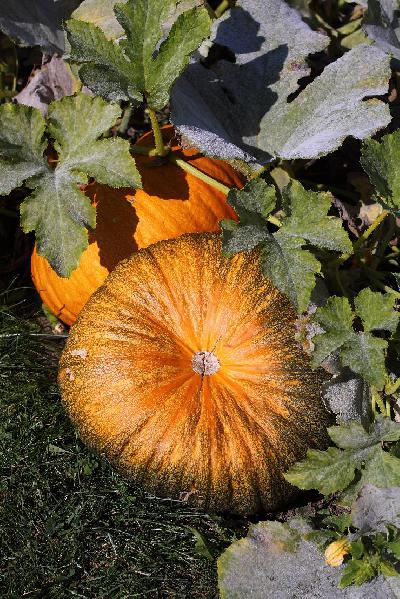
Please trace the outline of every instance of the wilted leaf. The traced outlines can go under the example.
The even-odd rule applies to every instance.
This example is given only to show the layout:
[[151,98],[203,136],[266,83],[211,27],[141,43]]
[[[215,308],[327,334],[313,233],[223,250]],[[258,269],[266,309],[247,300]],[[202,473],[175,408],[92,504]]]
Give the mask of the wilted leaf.
[[2,0],[0,4],[0,30],[23,46],[40,46],[43,52],[50,54],[57,53],[61,55],[64,51],[64,33],[61,25],[65,19],[69,18],[74,9],[79,5],[81,0]]
[[389,60],[379,48],[363,45],[355,48],[331,65],[293,100],[288,103],[288,97],[297,90],[299,80],[310,72],[305,62],[308,55],[323,50],[328,44],[328,38],[313,31],[301,20],[300,15],[281,0],[241,0],[218,24],[214,38],[216,42],[228,47],[235,54],[236,62],[220,61],[208,69],[199,64],[192,64],[174,86],[172,96],[172,120],[182,134],[205,153],[227,159],[240,159],[255,166],[268,162],[272,155],[287,159],[298,158],[312,158],[326,154],[339,147],[345,138],[350,135],[362,139],[387,125],[390,120],[388,107],[378,100],[364,101],[365,97],[386,94],[390,75]]
[[42,66],[35,74],[22,91],[14,97],[14,101],[20,104],[34,107],[39,109],[43,115],[47,115],[48,106],[52,101],[60,99],[65,96],[71,95],[77,91],[77,83],[72,74],[70,67],[61,57],[53,56],[50,61]]
[[377,45],[397,59],[400,59],[400,31],[399,20],[400,12],[397,0],[368,0],[368,8],[363,19],[363,29],[367,34]]
[[[194,7],[177,15],[175,0],[149,0],[143,1],[129,0],[124,4],[116,4],[114,8],[116,18],[123,29],[126,37],[117,44],[107,38],[106,34],[96,25],[72,19],[65,25],[71,47],[71,59],[85,64],[80,68],[80,78],[94,92],[109,100],[129,100],[140,103],[145,98],[149,106],[154,109],[162,109],[168,102],[171,87],[189,62],[189,57],[209,34],[211,22],[205,7]],[[162,27],[174,12],[177,17],[165,39]]]
[[323,555],[314,543],[303,539],[297,530],[291,528],[292,520],[287,524],[267,521],[251,526],[247,537],[233,543],[218,559],[218,574],[221,599],[286,599],[290,598],[329,599],[396,599],[396,595],[390,588],[385,578],[381,576],[365,584],[361,588],[351,587],[340,591],[337,587],[343,571],[343,567],[335,568],[326,565]]
[[20,105],[6,104],[0,107],[0,114],[3,126],[0,132],[0,192],[4,194],[25,182],[33,191],[21,204],[21,222],[26,233],[35,229],[38,252],[46,257],[61,276],[68,276],[79,263],[80,254],[87,245],[87,226],[95,227],[95,212],[88,197],[79,189],[79,184],[86,183],[89,175],[99,182],[118,187],[140,185],[140,177],[129,151],[129,143],[121,139],[99,139],[115,122],[121,112],[119,106],[109,105],[99,98],[93,98],[80,94],[51,104],[49,108],[49,121],[48,132],[54,140],[54,146],[58,154],[57,168],[50,168],[43,153],[48,143],[44,140],[45,120],[37,109]]
[[368,483],[362,489],[352,507],[352,522],[355,527],[358,528],[361,535],[370,534],[387,531],[387,525],[391,524],[400,528],[400,487],[380,488]]
[[369,178],[375,187],[380,197],[381,202],[387,207],[397,211],[400,209],[400,173],[398,166],[400,159],[400,130],[384,136],[380,142],[370,139],[363,142],[361,163]]
[[[388,487],[400,485],[400,460],[382,449],[382,441],[395,441],[400,438],[400,425],[383,416],[378,416],[370,431],[366,431],[359,422],[351,422],[329,428],[328,433],[339,448],[329,447],[327,451],[309,450],[306,459],[297,463],[286,473],[285,478],[292,484],[302,489],[316,489],[326,496],[338,491],[345,491],[339,502],[349,505],[363,486],[370,483],[378,487]],[[359,478],[354,482],[356,470]]]

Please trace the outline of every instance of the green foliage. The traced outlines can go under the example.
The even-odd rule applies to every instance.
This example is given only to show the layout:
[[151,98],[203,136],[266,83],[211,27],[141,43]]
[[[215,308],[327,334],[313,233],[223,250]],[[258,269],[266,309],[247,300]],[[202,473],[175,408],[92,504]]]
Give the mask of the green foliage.
[[385,417],[379,415],[369,431],[365,430],[362,425],[355,421],[329,428],[328,432],[337,447],[330,447],[325,451],[308,449],[307,458],[291,467],[284,476],[290,483],[302,489],[316,489],[326,496],[341,491],[340,503],[344,505],[350,505],[361,489],[367,484],[371,484],[377,487],[390,487],[400,485],[400,459],[392,455],[382,447],[383,442],[394,442],[400,439],[400,425]]
[[178,15],[165,39],[163,27],[175,8],[176,0],[129,0],[124,4],[116,4],[114,9],[117,20],[125,32],[125,38],[118,44],[108,39],[102,29],[91,23],[86,23],[73,19],[68,21],[66,25],[68,39],[71,45],[71,59],[84,64],[80,70],[80,78],[91,90],[108,100],[129,100],[136,103],[145,100],[151,109],[161,109],[168,103],[171,87],[189,62],[189,57],[209,35],[211,22],[206,9],[199,7],[192,8]]
[[[86,227],[95,227],[95,211],[88,198],[79,187],[92,176],[99,182],[116,187],[140,185],[140,176],[130,155],[128,142],[118,138],[100,139],[113,125],[121,112],[119,106],[107,104],[100,98],[80,94],[50,104],[47,123],[37,109],[24,106],[6,104],[0,107],[2,126],[0,133],[0,193],[5,194],[24,183],[33,190],[21,205],[21,222],[25,232],[35,231],[38,252],[47,258],[58,274],[65,277],[70,275],[79,262],[82,251],[87,247],[88,239]],[[54,169],[50,166],[44,153],[47,146],[46,134],[52,139],[59,158]]]
[[362,151],[361,163],[379,195],[379,199],[383,205],[391,210],[396,211],[400,210],[400,175],[398,167],[400,156],[400,131],[396,131],[387,135],[382,138],[381,142],[371,139],[364,141]]
[[[373,331],[384,331],[395,332],[399,319],[399,313],[394,311],[395,297],[390,294],[384,294],[365,289],[355,297],[355,311],[352,311],[348,298],[331,296],[325,306],[317,309],[314,319],[325,331],[314,337],[315,350],[313,354],[313,366],[318,366],[333,352],[338,351],[343,364],[350,367],[355,373],[359,374],[368,382],[381,391],[384,387],[386,378],[385,357],[385,352],[388,346],[387,341],[372,334]],[[364,332],[356,332],[352,326],[356,317],[360,318],[364,328]]]
[[317,193],[305,190],[298,181],[292,180],[282,193],[282,200],[286,214],[278,231],[271,233],[267,225],[267,219],[274,209],[276,201],[276,189],[262,180],[251,181],[242,191],[231,191],[228,196],[228,203],[234,207],[240,218],[240,223],[222,221],[224,252],[228,254],[250,249],[259,245],[262,250],[262,263],[264,272],[282,292],[286,293],[299,312],[306,310],[315,284],[315,277],[321,270],[320,263],[311,251],[303,246],[312,246],[338,252],[348,251],[352,245],[338,218],[327,216],[332,199],[329,193]]

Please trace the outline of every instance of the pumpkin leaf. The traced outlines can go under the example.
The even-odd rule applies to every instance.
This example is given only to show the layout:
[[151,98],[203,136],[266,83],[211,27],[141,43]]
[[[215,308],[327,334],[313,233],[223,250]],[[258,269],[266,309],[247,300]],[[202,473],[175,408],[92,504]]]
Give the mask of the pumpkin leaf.
[[47,168],[47,162],[43,155],[47,144],[44,137],[46,122],[39,110],[33,108],[9,103],[0,106],[0,118],[2,125],[0,132],[0,195],[7,195],[15,188],[21,186],[26,180],[46,172]]
[[0,192],[4,194],[25,182],[33,191],[21,204],[21,222],[25,232],[35,230],[38,252],[47,258],[60,276],[68,276],[78,264],[81,252],[88,246],[86,227],[95,227],[95,211],[88,198],[79,188],[79,184],[86,183],[89,175],[99,182],[118,187],[140,185],[140,177],[129,152],[129,143],[121,139],[99,139],[113,125],[120,114],[120,107],[106,104],[102,99],[79,94],[49,104],[47,132],[54,141],[54,147],[59,155],[56,168],[51,168],[43,154],[48,143],[45,139],[46,123],[39,110],[21,105],[6,104],[0,107],[0,115],[4,124],[0,136],[0,173],[1,177]]
[[358,588],[352,587],[339,591],[337,587],[344,570],[344,565],[334,569],[326,564],[322,553],[315,543],[308,539],[310,532],[298,532],[294,519],[286,523],[267,521],[251,526],[247,537],[234,542],[218,559],[218,574],[220,595],[222,599],[263,599],[268,596],[277,599],[286,599],[290,597],[309,597],[315,599],[359,599],[381,597],[392,599],[397,597],[384,576],[380,576]]
[[3,0],[0,4],[0,30],[23,46],[39,46],[43,52],[50,54],[62,54],[65,48],[64,35],[62,24],[79,5],[81,0],[26,0]]
[[377,45],[395,58],[400,60],[400,45],[399,6],[397,0],[368,0],[367,10],[364,15],[362,26],[368,37],[375,41]]
[[320,272],[321,265],[314,255],[303,247],[307,244],[335,251],[347,251],[352,247],[346,233],[342,227],[340,219],[326,216],[331,204],[331,195],[327,193],[317,193],[305,190],[299,182],[292,180],[282,192],[284,206],[287,213],[279,230],[271,234],[267,225],[267,219],[277,203],[275,188],[260,179],[249,182],[241,191],[233,190],[228,194],[228,201],[235,209],[240,219],[239,223],[231,221],[222,221],[224,253],[231,254],[239,251],[248,250],[260,245],[263,251],[262,264],[264,272],[282,292],[286,293],[300,313],[306,309],[315,283],[315,275]]
[[392,487],[400,484],[400,460],[386,452],[382,447],[382,442],[394,442],[400,438],[400,425],[383,416],[378,416],[370,430],[366,431],[361,424],[355,421],[328,428],[329,435],[338,447],[330,447],[325,451],[309,450],[306,459],[296,464],[285,474],[285,478],[292,484],[302,489],[316,489],[324,495],[328,495],[340,491],[345,491],[340,498],[340,503],[350,506],[360,490],[367,484],[372,484],[378,487]]
[[364,141],[362,149],[361,163],[371,182],[375,187],[379,195],[378,200],[391,210],[396,212],[400,210],[400,175],[398,167],[400,156],[400,130],[384,136],[380,142],[371,139]]
[[395,299],[393,295],[373,292],[367,288],[359,293],[355,300],[355,308],[356,312],[361,319],[363,323],[364,330],[367,332],[381,330],[386,330],[394,333],[397,327],[399,320],[399,313],[394,311]]
[[298,88],[298,81],[310,72],[306,63],[307,55],[323,50],[328,44],[327,37],[312,31],[301,19],[300,14],[281,0],[240,0],[215,26],[214,41],[229,48],[235,54],[235,63],[222,60],[208,68],[197,63],[191,64],[174,86],[172,96],[172,120],[181,133],[206,154],[227,159],[244,160],[255,168],[277,156],[285,159],[312,158],[324,155],[338,148],[348,135],[362,140],[390,123],[389,109],[382,102],[365,98],[386,93],[390,75],[389,58],[378,48],[361,44],[331,64],[292,101],[287,100]]
[[[352,310],[349,301],[345,298],[336,296],[329,298],[325,306],[317,309],[313,318],[326,332],[314,336],[313,341],[315,348],[312,360],[314,366],[321,364],[329,355],[338,350],[343,365],[350,367],[354,372],[362,376],[366,381],[380,390],[384,386],[386,377],[385,360],[385,352],[388,345],[387,341],[371,334],[371,331],[380,330],[386,330],[392,332],[396,329],[399,319],[399,314],[394,311],[394,299],[388,294],[383,294],[366,289],[360,292],[355,299],[355,314]],[[364,332],[355,332],[353,328],[353,321],[356,316],[360,317],[364,327]]]
[[[71,59],[85,64],[80,69],[80,78],[91,90],[108,100],[130,100],[137,103],[146,100],[151,109],[162,109],[168,102],[171,87],[189,62],[189,57],[209,35],[211,22],[206,8],[196,6],[178,14],[175,0],[129,0],[123,4],[115,4],[114,9],[115,15],[125,34],[124,38],[117,44],[108,39],[104,31],[94,24],[71,19],[66,24],[67,35],[71,46]],[[164,36],[163,25],[175,11],[176,19],[171,25],[168,35]]]
[[374,534],[378,532],[387,532],[387,525],[391,524],[400,528],[400,487],[379,488],[369,483],[361,489],[361,491],[352,506],[351,516],[353,525],[359,529],[359,534],[364,535]]

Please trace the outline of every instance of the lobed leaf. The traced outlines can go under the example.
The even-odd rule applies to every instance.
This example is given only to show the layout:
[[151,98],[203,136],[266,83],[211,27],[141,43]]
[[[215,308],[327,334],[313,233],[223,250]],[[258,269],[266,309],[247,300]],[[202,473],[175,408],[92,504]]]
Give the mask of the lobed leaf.
[[340,448],[330,447],[325,451],[309,450],[306,459],[296,464],[285,474],[285,478],[291,483],[302,489],[316,489],[326,496],[341,490],[340,504],[351,505],[362,487],[370,483],[378,487],[392,487],[400,484],[400,460],[382,449],[382,441],[396,441],[400,436],[400,425],[383,416],[378,416],[371,429],[367,432],[359,422],[349,422],[339,426],[329,427],[328,432],[331,438]]
[[287,216],[283,218],[283,224],[277,232],[269,233],[266,220],[276,205],[276,189],[261,179],[250,181],[242,190],[232,190],[228,196],[228,201],[235,209],[240,219],[240,224],[230,221],[222,223],[224,252],[229,254],[240,251],[245,251],[260,245],[262,249],[262,266],[265,275],[269,277],[280,290],[287,294],[299,312],[306,310],[315,282],[315,278],[321,269],[320,263],[310,251],[303,248],[307,243],[316,246],[338,251],[348,251],[351,245],[347,235],[342,227],[340,219],[326,216],[331,204],[331,194],[316,193],[305,190],[299,182],[292,180],[282,193]]
[[[114,9],[116,18],[126,35],[118,44],[108,39],[104,31],[92,23],[86,23],[73,19],[67,22],[66,27],[68,38],[71,45],[71,59],[85,64],[80,69],[81,80],[93,91],[108,100],[128,100],[139,103],[145,99],[152,109],[162,109],[168,102],[171,87],[189,62],[189,57],[209,34],[211,21],[205,8],[196,6],[182,12],[176,10],[176,0],[129,0],[125,3],[115,4]],[[163,26],[172,15],[173,22],[168,35],[164,36]]]
[[375,292],[367,288],[359,293],[355,300],[355,307],[357,315],[362,319],[365,332],[380,330],[386,330],[391,332],[395,332],[400,317],[399,313],[394,311],[395,299],[392,295]]
[[21,204],[21,221],[24,232],[35,231],[38,252],[46,257],[61,276],[68,276],[78,264],[81,253],[87,246],[88,238],[86,227],[95,227],[95,211],[86,195],[80,190],[79,185],[87,182],[88,176],[96,178],[98,182],[112,185],[116,187],[140,185],[140,176],[130,155],[128,142],[121,139],[99,139],[115,122],[120,113],[120,107],[107,104],[101,99],[81,94],[67,97],[49,105],[47,131],[53,139],[58,158],[56,167],[51,170],[43,154],[48,142],[45,138],[46,122],[38,110],[27,106],[7,104],[0,107],[0,113],[4,126],[0,134],[0,173],[2,177],[0,192],[7,193],[24,182],[34,190]]

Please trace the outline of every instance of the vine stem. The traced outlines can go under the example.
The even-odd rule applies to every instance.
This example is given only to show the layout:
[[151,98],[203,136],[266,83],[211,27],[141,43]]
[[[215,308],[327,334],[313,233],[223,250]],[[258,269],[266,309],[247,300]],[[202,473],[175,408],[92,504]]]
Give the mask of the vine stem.
[[216,18],[219,18],[225,11],[229,9],[230,5],[230,4],[229,0],[222,0],[222,1],[217,7],[214,12]]
[[130,104],[128,107],[124,109],[122,117],[121,122],[118,128],[118,133],[121,134],[125,134],[127,130],[129,125],[129,121],[133,111],[133,108]]
[[[142,146],[133,145],[130,152],[154,157],[159,156],[167,157],[169,161],[214,188],[226,195],[228,195],[232,188],[229,187],[211,177],[169,151],[168,147],[163,145],[163,153],[161,154],[159,149]],[[278,227],[282,227],[282,222],[276,217],[272,215],[267,217],[268,222]]]
[[353,245],[352,252],[343,254],[336,259],[331,262],[329,266],[339,266],[345,262],[354,254],[355,254],[362,245],[370,236],[377,228],[383,221],[390,212],[387,210],[383,210],[382,212],[368,228],[357,240]]
[[149,115],[153,131],[155,143],[156,155],[163,157],[166,156],[167,152],[165,148],[162,136],[161,130],[155,110],[148,108]]

